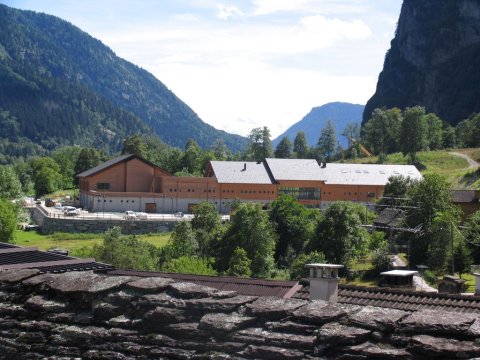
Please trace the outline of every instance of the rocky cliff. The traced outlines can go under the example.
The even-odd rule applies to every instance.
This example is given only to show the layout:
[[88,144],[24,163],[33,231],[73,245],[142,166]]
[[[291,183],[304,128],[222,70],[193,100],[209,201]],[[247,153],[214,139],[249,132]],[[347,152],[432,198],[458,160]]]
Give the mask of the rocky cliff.
[[480,322],[475,314],[427,310],[413,312],[364,306],[333,304],[324,302],[239,295],[231,291],[222,291],[203,286],[157,277],[141,278],[130,276],[107,276],[90,272],[71,272],[60,274],[40,274],[37,269],[0,271],[0,359],[120,359],[125,360],[146,359],[382,359],[472,358],[480,356]]
[[369,119],[373,110],[378,107],[396,107],[403,108],[418,105],[425,106],[428,112],[433,112],[454,126],[474,112],[480,112],[480,29],[480,2],[476,0],[404,0],[395,37],[385,58],[384,67],[379,77],[376,92],[366,105],[363,117],[365,121]]

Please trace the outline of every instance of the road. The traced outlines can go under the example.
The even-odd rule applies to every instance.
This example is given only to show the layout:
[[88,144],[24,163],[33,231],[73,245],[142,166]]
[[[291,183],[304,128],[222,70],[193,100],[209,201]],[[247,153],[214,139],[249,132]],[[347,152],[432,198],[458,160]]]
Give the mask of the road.
[[468,156],[468,155],[456,152],[449,152],[449,154],[463,158],[467,161],[469,165],[468,168],[471,169],[475,169],[480,167],[480,163],[474,160]]
[[[434,292],[438,292],[438,290],[430,286],[422,277],[418,275],[414,275],[413,278],[413,282],[417,291]],[[393,267],[406,267],[406,263],[399,257],[397,255],[393,255],[392,260]]]

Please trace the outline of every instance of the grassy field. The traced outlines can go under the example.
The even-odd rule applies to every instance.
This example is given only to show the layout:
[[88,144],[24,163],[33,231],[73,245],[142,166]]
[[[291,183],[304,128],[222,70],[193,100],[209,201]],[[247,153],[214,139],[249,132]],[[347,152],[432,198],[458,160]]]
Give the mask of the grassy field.
[[[95,244],[100,244],[102,241],[102,234],[69,233],[56,233],[48,235],[42,235],[33,231],[26,231],[18,230],[16,233],[16,245],[25,246],[35,246],[42,250],[46,250],[54,248],[62,248],[70,250],[71,253],[83,247],[91,247]],[[140,240],[145,241],[158,247],[164,246],[168,241],[170,237],[170,233],[157,233],[159,234],[139,235],[137,236]]]

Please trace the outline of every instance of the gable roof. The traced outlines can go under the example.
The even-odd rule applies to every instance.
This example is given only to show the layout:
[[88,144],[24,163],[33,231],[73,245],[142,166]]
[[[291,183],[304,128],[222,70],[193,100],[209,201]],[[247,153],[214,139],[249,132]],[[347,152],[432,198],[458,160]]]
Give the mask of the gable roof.
[[211,161],[210,164],[219,184],[220,183],[262,184],[273,184],[274,180],[270,175],[263,162],[259,162],[229,161]]
[[418,180],[422,179],[422,176],[418,170],[414,165],[392,165],[362,164],[328,163],[325,167],[321,169],[325,179],[325,183],[329,185],[386,185],[390,176],[395,176],[404,175],[402,176]]
[[[111,167],[120,163],[128,161],[132,159],[137,159],[155,168],[161,169],[158,166],[146,160],[135,154],[126,154],[109,160],[90,169],[76,175],[76,177],[86,177],[90,176],[107,169]],[[170,174],[162,169],[166,174]]]
[[274,179],[278,181],[282,180],[319,181],[325,180],[325,175],[318,163],[315,159],[281,159],[267,158],[265,161],[271,172]]

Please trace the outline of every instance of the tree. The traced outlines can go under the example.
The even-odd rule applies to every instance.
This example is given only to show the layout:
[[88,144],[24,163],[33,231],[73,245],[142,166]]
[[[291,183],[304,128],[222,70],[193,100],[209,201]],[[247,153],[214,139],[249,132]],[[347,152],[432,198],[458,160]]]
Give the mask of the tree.
[[373,111],[371,119],[365,124],[364,135],[365,142],[370,151],[378,155],[391,153],[399,150],[399,138],[401,125],[403,121],[402,113],[398,108],[386,109],[385,108],[379,109],[378,108]]
[[360,136],[360,129],[358,124],[356,123],[348,123],[345,128],[341,134],[343,136],[347,138],[348,144],[348,148],[350,149],[355,142],[359,140]]
[[278,144],[275,150],[274,154],[276,158],[282,158],[287,159],[292,157],[292,144],[290,140],[285,136]]
[[466,222],[463,230],[463,234],[466,241],[468,245],[471,250],[474,261],[476,264],[480,264],[480,210],[469,216]]
[[196,205],[193,210],[194,217],[191,222],[191,226],[195,234],[198,245],[198,252],[201,257],[209,257],[213,254],[219,238],[222,232],[222,227],[220,217],[215,207],[212,203],[204,201]]
[[75,162],[74,171],[75,175],[90,169],[100,164],[102,160],[100,154],[96,149],[92,148],[83,148],[78,155],[77,161]]
[[12,167],[8,166],[0,166],[0,198],[9,199],[14,199],[19,198],[22,193],[22,185],[19,180],[15,172]]
[[329,120],[326,125],[321,131],[319,139],[317,145],[317,152],[319,160],[323,160],[327,162],[331,161],[334,157],[335,153],[336,141],[335,130],[331,121]]
[[13,204],[9,201],[5,199],[0,199],[0,242],[10,243],[14,243],[15,239],[15,232],[17,224],[15,208]]
[[433,236],[434,232],[434,223],[437,216],[442,212],[445,218],[457,218],[458,213],[458,209],[453,205],[450,190],[450,186],[446,179],[442,176],[434,173],[424,174],[423,180],[416,183],[409,190],[407,194],[414,206],[407,209],[407,223],[412,229],[421,224],[422,230],[422,234],[411,240],[410,259],[411,264],[416,265],[425,263],[427,260],[429,245],[434,242]]
[[251,160],[259,162],[269,158],[273,157],[273,151],[271,142],[270,137],[270,130],[265,125],[262,129],[261,127],[252,129],[252,130],[248,136],[249,144],[247,151],[247,157]]
[[181,163],[186,172],[190,174],[197,174],[201,173],[200,166],[201,147],[192,139],[189,139],[185,146],[185,151],[181,159]]
[[168,255],[167,256],[168,259],[173,258],[178,258],[183,256],[190,257],[197,255],[198,248],[198,244],[191,226],[190,222],[186,221],[181,221],[176,225],[174,230],[171,235],[169,242],[164,248]]
[[296,155],[296,158],[302,159],[307,157],[308,151],[309,151],[305,133],[303,131],[299,131],[296,136],[294,140],[294,144],[293,149]]
[[303,252],[305,244],[312,238],[315,228],[316,222],[315,213],[305,207],[292,197],[283,195],[270,204],[270,210],[269,215],[270,221],[274,224],[278,239],[275,254],[275,258],[277,263],[282,259],[287,263],[287,267],[290,262],[287,256],[289,252],[289,248],[293,250],[293,257]]
[[142,158],[145,159],[147,158],[147,149],[146,144],[143,137],[137,133],[126,138],[123,144],[122,152],[122,155],[129,154],[133,154],[137,155]]
[[441,119],[433,113],[429,113],[424,116],[424,120],[426,123],[426,130],[427,132],[426,137],[427,145],[429,150],[435,150],[443,148],[443,123]]
[[203,275],[215,276],[217,273],[212,267],[210,263],[207,259],[190,256],[182,256],[178,258],[170,259],[166,262],[161,265],[161,271],[176,273]]
[[247,203],[241,203],[232,214],[230,223],[226,232],[219,244],[219,254],[216,265],[219,271],[226,271],[234,252],[237,247],[243,248],[251,262],[250,268],[252,272],[252,277],[263,278],[268,278],[271,274],[274,264],[273,257],[276,239],[276,235],[273,227],[269,221],[268,217],[259,204]]
[[75,166],[76,162],[81,151],[81,148],[77,146],[64,146],[56,149],[52,153],[52,157],[59,166],[62,177],[62,188],[66,189],[68,188],[72,188],[74,184]]
[[227,272],[227,274],[231,276],[242,277],[251,277],[251,272],[250,268],[251,264],[251,260],[248,257],[246,252],[243,248],[237,247],[233,253],[232,257],[230,258],[229,265]]
[[212,147],[213,152],[216,160],[218,160],[222,161],[227,160],[227,159],[229,155],[229,150],[222,139],[217,139],[214,143]]
[[146,242],[140,241],[134,236],[122,236],[120,227],[115,227],[106,231],[101,245],[95,245],[92,251],[92,255],[98,260],[111,264],[120,269],[131,269],[152,271],[158,269],[158,251],[156,247]]
[[302,278],[306,278],[309,277],[309,269],[305,267],[306,264],[313,263],[325,263],[325,257],[323,254],[316,251],[314,251],[307,254],[303,253],[296,257],[292,264],[290,268],[290,278],[293,280],[298,280]]
[[311,251],[321,251],[325,256],[327,261],[333,263],[348,266],[354,258],[364,253],[368,244],[369,235],[365,228],[360,226],[364,223],[363,218],[365,212],[368,212],[364,206],[348,202],[334,202],[326,210],[324,214],[324,218],[319,222],[315,236],[310,243],[307,249]]
[[401,128],[401,135],[400,135],[402,151],[405,156],[409,156],[411,164],[416,162],[416,154],[417,152],[425,149],[427,145],[427,124],[425,120],[425,108],[418,106],[410,108],[406,108],[404,112],[404,119]]
[[61,188],[63,178],[60,172],[60,167],[52,158],[48,157],[44,157],[40,158],[34,158],[30,161],[30,165],[32,170],[32,176],[36,195],[39,196],[46,194],[51,193]]

